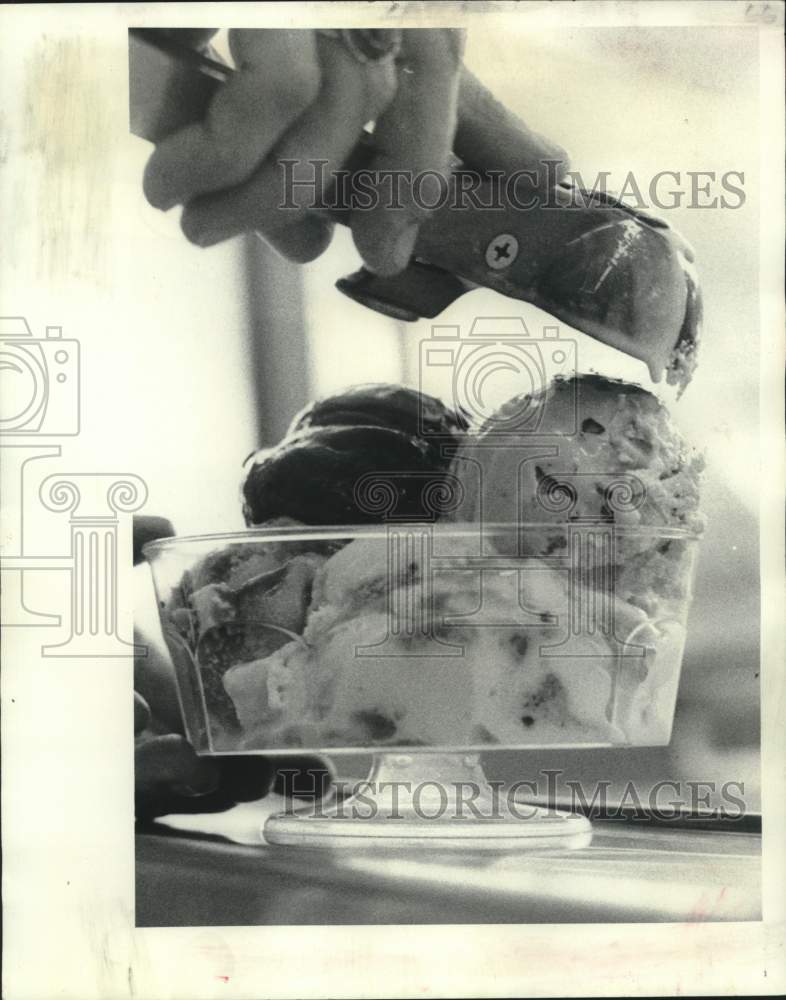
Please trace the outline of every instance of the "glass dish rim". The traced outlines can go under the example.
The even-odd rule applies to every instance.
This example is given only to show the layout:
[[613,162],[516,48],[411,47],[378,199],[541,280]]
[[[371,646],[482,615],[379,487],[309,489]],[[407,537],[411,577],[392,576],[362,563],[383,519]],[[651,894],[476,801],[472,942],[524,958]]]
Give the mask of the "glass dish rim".
[[631,537],[643,537],[690,540],[700,540],[702,531],[675,526],[623,525],[605,521],[577,521],[507,523],[497,522],[481,525],[477,522],[419,521],[395,521],[380,523],[341,525],[282,525],[182,536],[176,536],[153,540],[143,546],[142,553],[147,561],[167,551],[182,549],[206,543],[242,544],[257,541],[276,543],[310,540],[319,541],[350,537],[354,540],[361,538],[385,537],[393,530],[433,530],[460,535],[477,535],[480,527],[484,531],[553,531],[560,528],[582,527],[588,530],[613,529],[614,533]]

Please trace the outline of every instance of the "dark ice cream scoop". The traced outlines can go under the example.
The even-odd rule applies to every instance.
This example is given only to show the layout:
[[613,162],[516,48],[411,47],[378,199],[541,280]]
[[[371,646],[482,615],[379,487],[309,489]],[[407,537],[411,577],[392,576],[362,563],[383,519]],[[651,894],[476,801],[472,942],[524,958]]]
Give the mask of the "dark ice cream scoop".
[[382,383],[356,386],[310,404],[295,417],[284,440],[276,447],[258,452],[249,458],[243,487],[244,513],[247,525],[259,524],[282,515],[310,525],[378,523],[392,516],[397,519],[432,520],[448,468],[467,427],[465,416],[452,410],[436,398],[406,387]]
[[277,447],[257,453],[248,460],[243,492],[243,512],[247,525],[258,525],[274,517],[287,516],[311,525],[341,525],[381,522],[386,512],[407,519],[419,519],[430,514],[422,500],[424,489],[444,479],[444,466],[435,462],[433,446],[416,437],[395,429],[377,426],[327,426],[308,429],[286,438]]
[[422,437],[431,441],[449,441],[467,431],[468,421],[464,415],[449,408],[435,397],[395,384],[380,383],[354,386],[343,392],[311,403],[295,417],[289,429],[290,434],[314,426],[381,426],[399,430],[409,435]]

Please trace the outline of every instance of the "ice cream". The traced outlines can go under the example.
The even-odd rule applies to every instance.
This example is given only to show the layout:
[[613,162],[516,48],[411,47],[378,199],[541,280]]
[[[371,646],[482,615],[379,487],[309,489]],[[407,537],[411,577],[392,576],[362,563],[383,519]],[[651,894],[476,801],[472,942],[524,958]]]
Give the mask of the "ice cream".
[[[456,470],[475,490],[458,518],[471,520],[479,516],[482,490],[483,516],[487,522],[562,522],[595,517],[621,525],[702,529],[698,485],[703,463],[700,457],[691,455],[662,402],[642,387],[592,373],[568,378],[556,378],[542,393],[512,398],[468,439],[458,458]],[[469,467],[474,464],[481,476],[473,476]]]
[[[196,666],[213,723],[222,732],[237,731],[236,710],[222,683],[223,674],[235,664],[265,657],[303,630],[315,572],[336,547],[328,543],[311,543],[304,552],[303,543],[289,542],[253,546],[233,544],[210,553],[184,574],[164,606],[164,633],[176,662],[190,670]],[[279,522],[283,529],[293,522],[285,521]]]
[[[671,621],[663,631],[638,607],[619,600],[614,610],[614,635],[586,634],[577,648],[564,648],[570,628],[569,600],[577,597],[567,574],[536,558],[518,562],[514,568],[477,568],[477,544],[446,532],[406,561],[390,563],[387,537],[356,538],[325,562],[317,572],[303,633],[267,656],[234,665],[223,676],[223,685],[234,703],[243,733],[242,748],[390,746],[454,746],[652,743],[668,739],[684,634],[681,624]],[[623,640],[634,636],[625,656]],[[444,569],[428,565],[435,558]]]
[[[203,704],[213,750],[237,751],[402,746],[449,747],[660,744],[669,738],[683,649],[695,539],[703,524],[698,508],[699,458],[692,457],[663,406],[646,389],[588,374],[556,381],[541,394],[512,400],[462,443],[451,469],[465,484],[466,503],[437,523],[359,527],[327,532],[280,520],[261,533],[202,556],[172,589],[164,611],[170,646],[181,673],[199,678],[194,702]],[[388,386],[381,396],[365,393],[315,405],[295,419],[284,457],[275,457],[262,482],[249,476],[256,511],[276,509],[303,490],[303,476],[315,466],[311,435],[394,434],[414,443],[428,473],[440,473],[428,434],[415,432],[412,396],[395,396]],[[330,504],[328,473],[339,469],[335,508],[348,517],[349,470],[368,469],[368,456],[347,448],[346,459],[332,466],[329,447],[307,502]],[[456,441],[457,429],[435,411],[434,427]],[[354,426],[356,419],[388,421]]]
[[617,594],[652,610],[661,596],[682,597],[687,586],[679,570],[685,541],[666,538],[661,528],[700,534],[705,522],[699,508],[699,488],[704,459],[690,450],[662,402],[640,386],[592,373],[556,379],[542,392],[511,399],[468,439],[458,454],[452,471],[465,483],[466,503],[452,516],[458,521],[545,526],[540,531],[533,529],[519,536],[525,551],[564,552],[569,544],[569,529],[598,526],[612,529],[608,556],[597,552],[593,566],[605,561],[614,564]]
[[[335,426],[379,426],[398,430],[411,436],[418,436],[433,446],[458,438],[467,430],[468,421],[460,410],[450,408],[435,397],[394,384],[380,383],[354,386],[342,392],[311,403],[294,417],[287,433],[292,434],[314,427]],[[434,458],[441,459],[439,453]]]
[[439,486],[456,447],[467,424],[463,416],[432,397],[394,384],[363,385],[313,403],[295,417],[284,439],[275,448],[265,449],[249,457],[243,487],[243,513],[249,527],[285,515],[306,523],[329,525],[377,522],[385,512],[415,520],[434,514],[429,508],[429,487]]
[[[255,542],[209,556],[178,591],[179,600],[170,599],[167,618],[176,625],[180,641],[169,644],[182,669],[198,673],[214,750],[241,751],[292,747],[343,748],[374,746],[506,746],[650,744],[668,740],[684,637],[685,600],[672,600],[669,613],[658,620],[628,601],[609,596],[604,628],[577,622],[570,608],[600,599],[553,557],[508,557],[499,532],[485,540],[448,526],[422,527],[413,547],[411,536],[374,532],[330,544],[333,551],[302,551],[309,544],[304,534],[276,543]],[[218,564],[230,569],[230,583],[214,582]],[[683,573],[688,574],[691,552],[683,548]],[[396,558],[391,556],[393,543],[404,547]]]

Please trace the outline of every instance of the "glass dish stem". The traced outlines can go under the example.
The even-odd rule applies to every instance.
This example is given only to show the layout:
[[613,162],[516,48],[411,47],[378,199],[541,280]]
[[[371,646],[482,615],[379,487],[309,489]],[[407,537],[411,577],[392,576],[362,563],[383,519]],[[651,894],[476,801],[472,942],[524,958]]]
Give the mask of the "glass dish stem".
[[592,837],[590,822],[584,817],[535,806],[507,796],[501,783],[488,782],[477,754],[418,751],[406,753],[388,752],[375,754],[369,778],[357,785],[349,797],[336,796],[309,809],[272,816],[265,825],[264,838],[270,843],[296,846],[372,848],[434,848],[460,850],[563,850],[587,847]]

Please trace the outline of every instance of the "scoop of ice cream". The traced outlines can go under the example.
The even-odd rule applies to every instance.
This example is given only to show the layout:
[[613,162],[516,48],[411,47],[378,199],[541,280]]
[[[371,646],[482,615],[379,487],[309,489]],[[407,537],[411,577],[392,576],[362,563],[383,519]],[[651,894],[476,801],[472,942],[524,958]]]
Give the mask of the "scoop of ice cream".
[[302,632],[311,598],[313,578],[327,556],[317,552],[300,553],[283,543],[260,543],[256,545],[235,544],[207,555],[182,578],[170,597],[165,613],[180,637],[174,646],[174,656],[185,656],[187,665],[198,663],[202,688],[211,705],[212,716],[222,730],[236,728],[238,716],[222,682],[223,675],[233,666],[261,660]]
[[[681,651],[659,652],[660,633],[642,609],[619,599],[614,603],[614,633],[583,634],[578,647],[565,645],[571,635],[570,602],[585,606],[598,596],[571,588],[568,577],[541,560],[527,560],[525,568],[480,568],[468,554],[469,545],[459,537],[454,553],[455,565],[434,566],[424,550],[411,550],[406,560],[390,559],[385,537],[356,539],[319,567],[304,635],[253,662],[240,662],[224,674],[224,683],[244,728],[244,749],[290,746],[494,745],[599,744],[662,738],[671,721],[671,706],[654,704],[656,687],[673,679]],[[621,658],[621,643],[631,636],[640,653]],[[672,647],[680,634],[669,635]]]
[[594,589],[611,587],[616,597],[655,614],[664,605],[685,600],[691,576],[687,550],[690,534],[703,531],[704,520],[699,508],[699,490],[704,458],[691,452],[660,400],[640,386],[592,374],[556,379],[542,392],[514,398],[499,409],[459,451],[452,472],[463,479],[466,501],[456,515],[457,520],[528,527],[499,538],[506,550],[572,560],[573,585]]
[[311,403],[294,418],[287,433],[293,434],[305,429],[320,426],[378,426],[393,429],[437,443],[460,438],[467,429],[468,422],[462,413],[454,411],[433,396],[395,384],[378,383],[351,387],[345,391]]
[[288,717],[302,717],[307,710],[306,679],[302,670],[289,668],[289,660],[303,654],[304,648],[300,642],[292,641],[283,645],[268,657],[235,664],[223,676],[224,688],[234,703],[239,721],[244,730],[253,734],[261,725],[273,732],[280,732],[281,723]]
[[621,526],[680,527],[696,532],[704,526],[699,510],[699,482],[704,460],[691,454],[663,404],[643,387],[593,374],[556,379],[542,392],[511,399],[479,429],[459,453],[453,471],[463,477],[470,498],[458,516],[467,521],[482,517],[485,523],[561,523],[591,518]]
[[379,426],[341,427],[330,426],[301,431],[275,447],[258,453],[250,458],[243,490],[245,519],[248,525],[256,525],[270,518],[286,514],[311,525],[336,525],[380,522],[389,513],[414,520],[434,516],[428,508],[428,489],[439,485],[444,480],[444,468],[435,461],[433,446],[416,437],[397,430]]
[[[327,628],[360,612],[383,611],[390,606],[391,596],[407,587],[418,587],[423,583],[424,575],[434,574],[443,581],[438,593],[446,592],[453,583],[459,592],[466,591],[467,575],[460,572],[459,568],[480,552],[479,540],[470,533],[465,538],[452,536],[447,544],[440,545],[439,530],[435,537],[430,533],[414,531],[394,536],[377,535],[354,540],[333,556],[315,576],[306,635],[318,641],[318,635]],[[435,552],[431,551],[432,544],[438,556],[446,548],[451,563],[456,569],[432,567],[430,561]],[[409,534],[410,546],[400,544],[405,534]],[[440,609],[431,605],[428,612],[433,615]],[[472,601],[478,597],[473,593]]]
[[397,518],[433,519],[441,499],[433,491],[439,488],[467,424],[465,418],[433,397],[395,384],[362,385],[312,403],[294,418],[286,437],[278,446],[258,452],[249,459],[243,490],[245,523],[254,526],[272,517],[288,516],[310,524],[345,524],[379,522],[391,515]]

